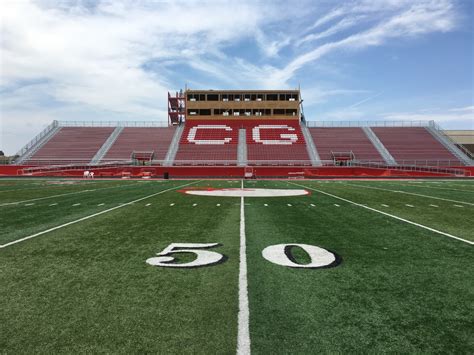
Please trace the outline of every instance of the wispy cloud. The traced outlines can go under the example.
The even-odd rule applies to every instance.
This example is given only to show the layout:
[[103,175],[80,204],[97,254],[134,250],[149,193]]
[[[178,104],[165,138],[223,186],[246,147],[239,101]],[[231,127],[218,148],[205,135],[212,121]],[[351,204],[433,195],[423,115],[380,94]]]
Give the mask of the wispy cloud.
[[[458,14],[454,0],[355,0],[343,3],[299,1],[290,3],[249,1],[229,2],[188,1],[184,2],[140,2],[125,0],[98,0],[94,2],[24,0],[2,2],[0,48],[0,125],[2,129],[0,148],[8,146],[10,150],[17,149],[52,119],[166,119],[166,91],[181,88],[186,82],[208,88],[295,88],[302,79],[306,107],[341,98],[357,101],[352,108],[327,111],[330,117],[360,117],[363,113],[358,106],[364,103],[362,95],[373,95],[374,91],[364,83],[357,87],[352,83],[321,83],[319,78],[308,74],[332,53],[341,52],[348,53],[433,33],[452,31],[455,27]],[[20,128],[26,121],[31,129]],[[334,64],[324,74],[339,67]]]

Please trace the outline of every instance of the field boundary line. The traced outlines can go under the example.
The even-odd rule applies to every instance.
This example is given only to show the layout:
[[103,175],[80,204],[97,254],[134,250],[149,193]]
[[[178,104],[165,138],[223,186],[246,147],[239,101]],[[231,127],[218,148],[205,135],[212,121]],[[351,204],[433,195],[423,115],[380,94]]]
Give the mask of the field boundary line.
[[133,204],[144,200],[161,194],[166,192],[184,187],[202,181],[200,180],[198,181],[182,185],[164,190],[138,199],[130,202],[113,207],[103,211],[86,216],[81,218],[49,229],[41,232],[36,233],[32,235],[15,240],[2,245],[0,245],[0,249],[31,239],[48,233],[71,225],[87,220],[92,218]]
[[[240,252],[239,275],[239,302],[238,325],[237,354],[240,355],[250,354],[250,344],[249,321],[249,311],[248,288],[247,270],[246,249],[245,218],[245,212],[244,207],[245,205],[243,196],[241,196],[240,221]],[[242,179],[241,188],[243,189],[244,185]]]
[[394,190],[381,188],[377,187],[362,185],[357,185],[345,183],[343,183],[343,185],[355,187],[359,187],[371,189],[375,189],[385,191],[396,193],[400,193],[429,198],[446,201],[451,202],[464,204],[474,206],[474,203],[466,202],[462,201],[454,200],[438,197],[420,194],[398,190]]
[[26,200],[21,201],[11,202],[0,204],[0,208],[1,207],[20,204],[27,202],[42,200],[51,198],[64,196],[83,193],[90,192],[91,192],[108,189],[119,188],[129,186],[141,186],[136,183],[132,184],[122,184],[119,186],[106,187],[102,188],[89,189],[67,193],[49,196]]
[[401,221],[410,224],[430,231],[444,236],[464,242],[471,245],[474,245],[474,241],[470,241],[450,234],[412,221],[390,214],[358,203],[332,194],[324,191],[312,188],[291,182],[292,184],[312,190],[326,195],[346,202],[375,212]]

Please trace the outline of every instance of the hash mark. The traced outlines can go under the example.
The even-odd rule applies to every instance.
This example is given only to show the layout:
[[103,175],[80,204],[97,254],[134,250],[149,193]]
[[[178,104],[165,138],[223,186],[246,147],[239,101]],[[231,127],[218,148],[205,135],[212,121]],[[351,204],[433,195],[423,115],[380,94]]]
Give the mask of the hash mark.
[[430,204],[429,206],[437,208],[440,207],[438,205]]
[[310,205],[313,207],[315,207],[315,205],[311,203]]
[[222,205],[220,204],[216,204],[217,207],[220,207]]
[[335,205],[334,206],[339,207],[341,206],[337,204],[333,204]]
[[145,205],[147,207],[151,205],[151,203],[149,203]]
[[195,203],[192,205],[193,207],[197,206],[197,203]]
[[415,207],[413,205],[409,204],[405,204],[405,206],[412,208]]
[[23,205],[25,206],[31,206],[35,204],[33,203],[29,203],[27,204]]
[[264,206],[267,207],[268,207],[268,204],[265,203]]
[[291,207],[293,205],[291,204],[287,204],[288,207]]
[[457,207],[462,208],[465,206],[457,205],[455,204],[454,206]]
[[104,204],[105,203],[101,203],[96,206],[103,206]]
[[389,205],[383,204],[380,205],[384,207],[389,207]]
[[55,206],[59,204],[58,203],[54,203],[49,205],[51,208],[51,206]]
[[171,203],[170,206],[174,206],[175,204],[176,203]]
[[81,205],[81,203],[77,203],[72,205],[73,207]]

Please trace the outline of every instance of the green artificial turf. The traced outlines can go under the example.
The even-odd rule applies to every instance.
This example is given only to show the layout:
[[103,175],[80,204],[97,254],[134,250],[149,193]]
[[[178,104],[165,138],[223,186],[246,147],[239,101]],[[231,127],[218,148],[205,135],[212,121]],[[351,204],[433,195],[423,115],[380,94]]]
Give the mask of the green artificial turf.
[[[0,353],[235,353],[237,344],[240,198],[190,196],[177,191],[182,186],[208,188],[240,187],[240,181],[80,181],[70,184],[48,179],[0,180],[0,245],[152,195],[157,195],[19,243],[0,249]],[[321,193],[325,192],[468,240],[473,240],[474,182],[464,180],[368,181],[298,181],[246,181],[244,186],[253,188],[312,189],[310,196],[259,198],[245,198],[245,205],[251,350],[254,354],[305,353],[473,353],[474,275],[473,246]],[[336,267],[317,269],[297,269],[274,264],[262,257],[262,250],[271,245],[296,243],[314,245],[336,253],[343,261]],[[199,268],[183,269],[150,266],[145,262],[172,243],[220,243],[210,250],[226,255],[223,263]],[[293,248],[293,257],[301,265],[311,260],[301,248]],[[464,207],[455,207],[455,202],[395,192],[402,191],[457,201]],[[179,254],[179,264],[193,261],[192,254]]]

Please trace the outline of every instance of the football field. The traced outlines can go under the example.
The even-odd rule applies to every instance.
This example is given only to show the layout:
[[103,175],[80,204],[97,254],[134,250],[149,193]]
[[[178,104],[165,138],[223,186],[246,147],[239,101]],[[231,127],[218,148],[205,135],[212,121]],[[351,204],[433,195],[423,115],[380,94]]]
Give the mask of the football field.
[[474,353],[474,180],[338,180],[243,181],[239,180],[108,180],[0,179],[0,353],[165,353],[232,354],[237,352],[261,354],[371,352],[422,353]]

